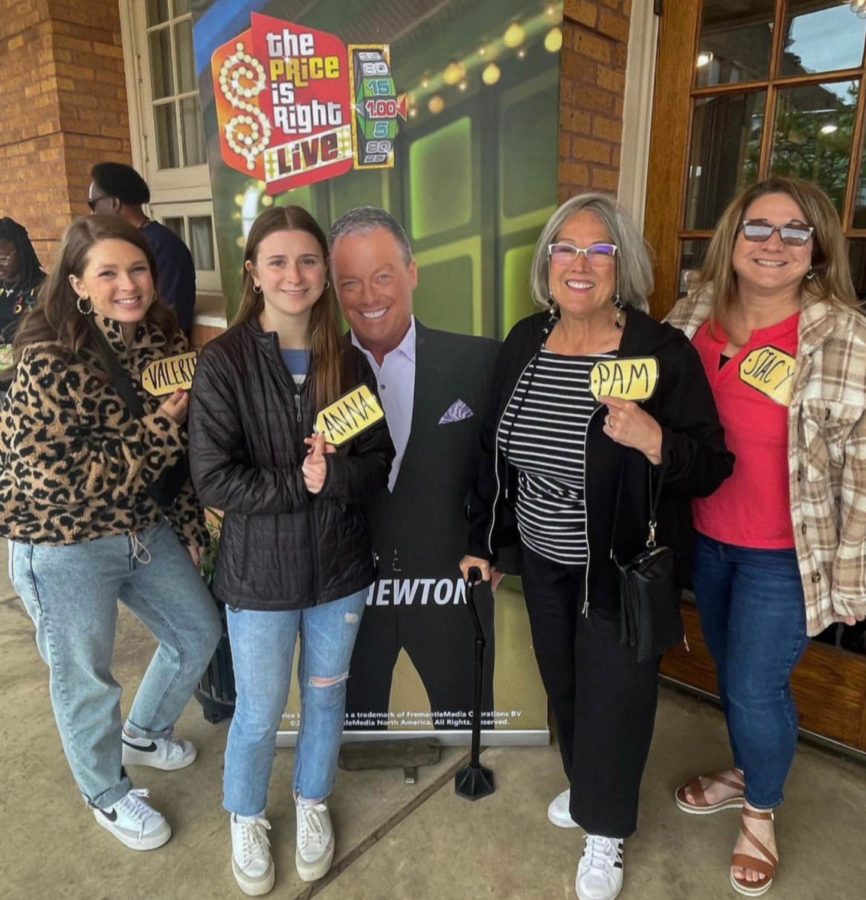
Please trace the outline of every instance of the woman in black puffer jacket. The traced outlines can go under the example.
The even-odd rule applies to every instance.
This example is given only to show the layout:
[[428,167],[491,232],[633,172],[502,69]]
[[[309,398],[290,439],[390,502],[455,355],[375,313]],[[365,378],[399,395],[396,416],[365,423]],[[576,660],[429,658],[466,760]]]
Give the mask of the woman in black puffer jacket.
[[326,874],[334,854],[334,837],[325,800],[333,787],[344,717],[346,676],[368,588],[376,572],[360,501],[385,486],[394,450],[384,418],[336,449],[313,431],[317,413],[344,393],[364,383],[375,392],[375,379],[359,351],[341,339],[335,298],[327,280],[327,242],[319,226],[304,209],[294,206],[268,209],[253,223],[246,245],[242,301],[232,328],[204,348],[195,374],[189,423],[191,469],[201,502],[225,511],[214,591],[228,606],[228,624],[238,697],[226,749],[223,804],[231,814],[233,872],[241,889],[247,894],[265,894],[275,882],[264,812],[277,732],[288,695],[294,642],[300,634],[301,720],[294,769],[297,827],[296,867],[301,878],[310,882]]

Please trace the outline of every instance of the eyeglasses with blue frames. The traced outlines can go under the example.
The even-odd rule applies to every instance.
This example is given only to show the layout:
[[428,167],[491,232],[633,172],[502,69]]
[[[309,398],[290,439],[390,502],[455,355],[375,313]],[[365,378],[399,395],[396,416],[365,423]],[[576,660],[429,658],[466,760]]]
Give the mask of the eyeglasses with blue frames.
[[548,254],[550,262],[557,265],[567,265],[572,264],[582,252],[588,264],[592,266],[602,265],[613,260],[618,250],[617,244],[602,242],[595,243],[586,248],[581,248],[565,242],[557,242],[548,245]]
[[763,219],[751,219],[742,221],[740,228],[745,239],[752,242],[762,242],[770,239],[774,231],[778,233],[781,241],[790,246],[802,246],[808,242],[814,232],[814,227],[800,223],[792,222],[776,226]]

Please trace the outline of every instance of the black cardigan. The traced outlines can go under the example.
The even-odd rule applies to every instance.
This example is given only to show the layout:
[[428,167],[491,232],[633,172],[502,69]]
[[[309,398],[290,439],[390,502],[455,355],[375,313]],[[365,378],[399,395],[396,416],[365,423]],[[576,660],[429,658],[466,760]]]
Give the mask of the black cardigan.
[[[191,472],[200,502],[225,512],[214,584],[214,595],[233,607],[266,610],[297,609],[339,599],[371,584],[376,574],[366,522],[360,504],[374,492],[385,488],[394,450],[384,418],[326,457],[327,473],[322,490],[314,495],[306,491],[301,466],[308,449],[302,440],[313,432],[314,412],[311,376],[298,389],[284,364],[275,333],[264,333],[256,322],[246,320],[208,343],[200,355],[192,387],[189,422]],[[342,349],[342,393],[364,382],[375,394],[376,386],[372,371],[360,352],[346,342]]]
[[[722,426],[698,355],[683,333],[629,306],[618,357],[655,356],[659,363],[659,382],[654,395],[641,406],[662,425],[662,464],[653,468],[656,479],[661,468],[665,479],[658,514],[657,541],[677,551],[679,580],[687,585],[691,540],[690,497],[710,495],[732,471],[734,458],[725,446]],[[618,582],[611,551],[623,562],[635,556],[645,545],[649,515],[648,461],[642,453],[615,443],[603,431],[604,407],[593,413],[587,428],[585,484],[589,561],[586,572],[588,604],[611,610],[618,609]],[[467,553],[496,562],[501,552],[518,541],[513,505],[516,501],[516,472],[507,464],[498,447],[497,437],[502,415],[523,372],[538,353],[555,321],[550,313],[540,313],[516,323],[501,348],[494,378],[494,397],[482,429],[477,474],[469,504],[470,535]],[[623,475],[617,533],[613,535],[620,471]]]

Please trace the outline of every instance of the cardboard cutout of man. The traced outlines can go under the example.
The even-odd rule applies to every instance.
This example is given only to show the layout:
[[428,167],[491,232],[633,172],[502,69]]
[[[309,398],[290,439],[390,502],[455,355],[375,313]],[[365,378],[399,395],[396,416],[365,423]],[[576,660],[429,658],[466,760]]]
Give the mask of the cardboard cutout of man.
[[93,213],[100,215],[118,215],[140,230],[153,251],[157,264],[159,297],[176,311],[181,330],[190,338],[193,321],[196,292],[195,268],[190,251],[185,243],[170,229],[146,216],[141,206],[150,201],[150,190],[142,176],[130,166],[114,162],[100,162],[92,167],[87,203]]
[[[417,284],[417,269],[406,234],[392,214],[378,208],[364,207],[349,211],[334,223],[329,237],[333,282],[354,343],[364,352],[374,370],[396,452],[387,491],[379,492],[366,506],[374,550],[378,557],[379,579],[363,617],[351,664],[347,698],[347,728],[387,728],[392,671],[401,647],[407,651],[427,691],[435,728],[468,728],[473,699],[474,627],[464,600],[458,563],[466,540],[465,501],[498,347],[493,340],[428,329],[411,314],[412,293]],[[475,588],[475,597],[487,641],[482,711],[493,709],[493,607],[488,583]]]

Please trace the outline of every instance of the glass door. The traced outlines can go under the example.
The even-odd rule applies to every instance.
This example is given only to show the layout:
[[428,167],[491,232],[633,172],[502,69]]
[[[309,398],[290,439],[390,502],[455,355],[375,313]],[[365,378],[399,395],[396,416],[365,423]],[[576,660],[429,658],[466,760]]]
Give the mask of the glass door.
[[[772,174],[794,175],[816,183],[828,193],[839,212],[848,243],[855,288],[866,298],[866,172],[864,168],[864,47],[866,43],[866,1],[849,0],[665,0],[661,17],[647,192],[646,235],[657,254],[656,290],[651,302],[654,314],[661,317],[685,290],[690,272],[700,267],[714,224],[729,201],[737,191]],[[866,625],[852,627],[834,626],[812,642],[793,681],[804,729],[866,751]],[[684,604],[691,654],[675,650],[663,663],[663,672],[676,680],[715,692],[712,664],[702,640],[693,606]]]

